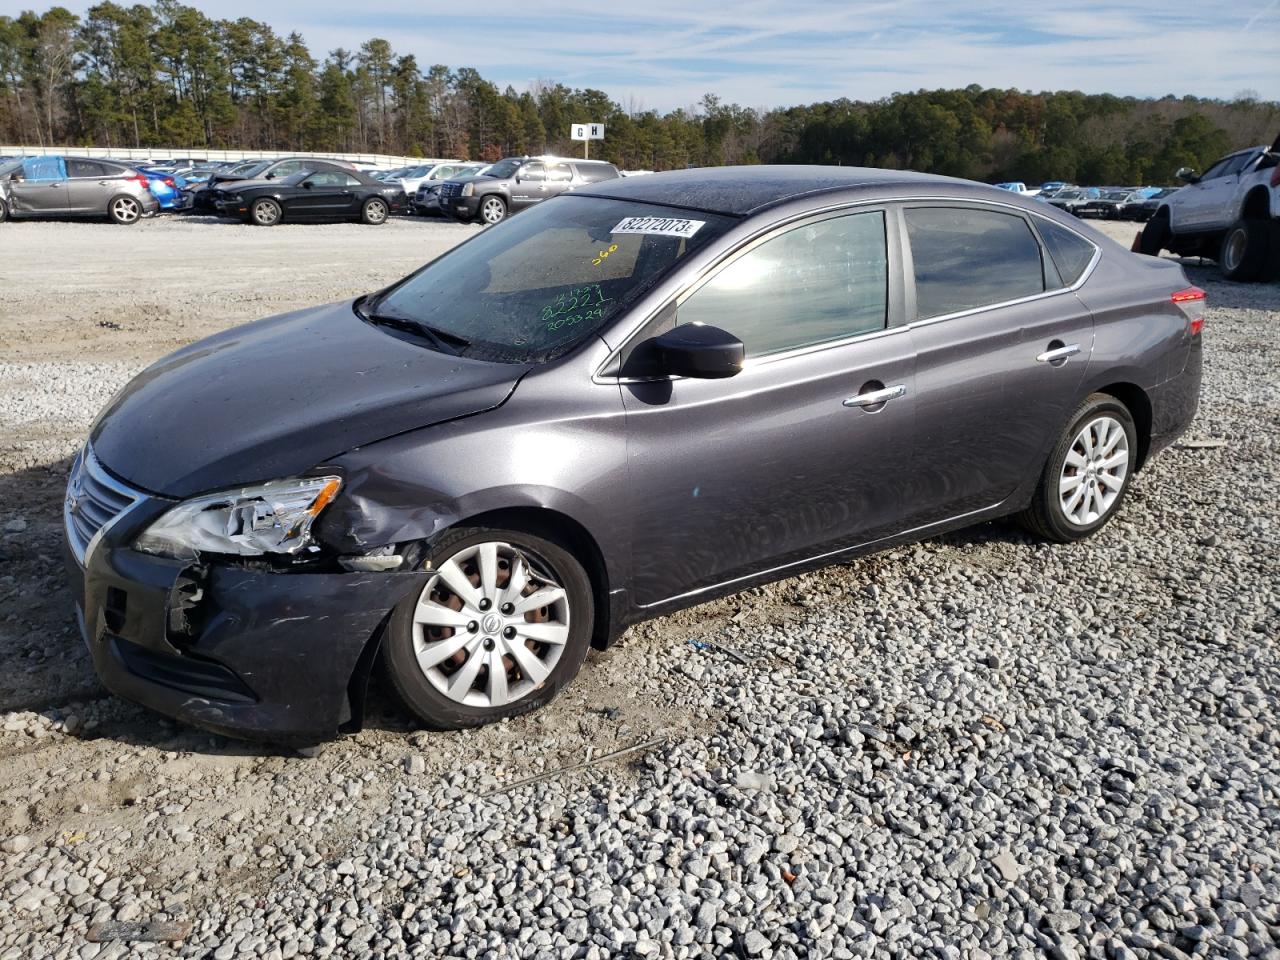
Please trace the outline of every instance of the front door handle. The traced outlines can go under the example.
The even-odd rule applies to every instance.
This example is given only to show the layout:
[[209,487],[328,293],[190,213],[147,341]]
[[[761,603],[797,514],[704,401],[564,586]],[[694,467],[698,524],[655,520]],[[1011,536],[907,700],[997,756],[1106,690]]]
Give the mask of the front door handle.
[[855,395],[844,400],[843,405],[847,407],[871,407],[883,404],[890,400],[899,398],[905,395],[906,387],[903,383]]
[[1058,365],[1064,362],[1070,357],[1080,353],[1081,349],[1080,344],[1071,344],[1049,349],[1036,356],[1036,362]]

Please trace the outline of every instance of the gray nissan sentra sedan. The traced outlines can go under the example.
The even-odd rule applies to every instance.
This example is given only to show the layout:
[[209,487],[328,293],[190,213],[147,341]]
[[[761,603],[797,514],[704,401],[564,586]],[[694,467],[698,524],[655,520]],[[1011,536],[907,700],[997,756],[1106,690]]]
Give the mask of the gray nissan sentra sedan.
[[143,372],[101,414],[72,470],[65,506],[70,571],[85,637],[102,680],[116,693],[213,731],[308,743],[360,726],[367,680],[376,665],[421,724],[442,729],[480,724],[543,706],[576,675],[590,646],[604,646],[635,622],[854,555],[1010,514],[1040,537],[1064,543],[1093,534],[1119,510],[1134,474],[1190,424],[1200,391],[1204,297],[1175,263],[1130,253],[1061,211],[982,185],[932,176],[864,169],[756,167],[685,171],[603,183],[558,198],[478,235],[380,293],[240,326],[182,349]]

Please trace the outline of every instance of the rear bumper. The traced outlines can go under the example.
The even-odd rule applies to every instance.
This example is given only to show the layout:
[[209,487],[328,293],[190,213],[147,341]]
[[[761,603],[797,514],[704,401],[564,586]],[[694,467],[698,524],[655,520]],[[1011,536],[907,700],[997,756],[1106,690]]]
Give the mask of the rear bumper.
[[143,554],[128,547],[136,533],[172,503],[144,498],[123,513],[87,552],[83,566],[68,545],[64,556],[83,637],[102,683],[113,693],[190,724],[224,735],[279,742],[312,743],[335,736],[347,722],[360,719],[348,693],[361,656],[394,605],[424,583],[424,573],[305,573],[215,562],[193,564]]
[[1203,335],[1193,337],[1185,365],[1180,373],[1151,391],[1152,419],[1151,440],[1148,456],[1153,456],[1173,443],[1189,429],[1197,413],[1201,391],[1203,364]]

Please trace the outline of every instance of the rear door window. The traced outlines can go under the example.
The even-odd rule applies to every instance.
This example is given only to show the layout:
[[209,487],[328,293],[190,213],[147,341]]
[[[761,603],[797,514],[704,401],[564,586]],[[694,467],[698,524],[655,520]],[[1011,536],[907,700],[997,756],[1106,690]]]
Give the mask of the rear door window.
[[1045,292],[1045,282],[1040,246],[1027,221],[1020,215],[957,205],[941,207],[906,207],[903,213],[912,254],[916,296],[916,319],[928,319],[1015,300]]
[[524,181],[543,182],[546,178],[544,167],[542,163],[528,163],[519,169],[518,176],[520,180]]
[[114,176],[114,173],[110,173],[104,165],[96,161],[74,158],[69,158],[66,162],[68,178],[98,178],[108,176]]
[[549,163],[546,168],[547,174],[546,181],[553,182],[570,182],[573,177],[571,167],[565,163]]

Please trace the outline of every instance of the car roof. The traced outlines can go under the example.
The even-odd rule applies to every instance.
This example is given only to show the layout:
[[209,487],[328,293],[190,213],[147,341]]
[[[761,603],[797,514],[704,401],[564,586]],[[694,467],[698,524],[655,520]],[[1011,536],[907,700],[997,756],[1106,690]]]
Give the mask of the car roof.
[[996,188],[938,175],[875,168],[787,165],[758,165],[691,169],[606,181],[575,190],[575,194],[671,205],[739,216],[746,216],[768,207],[799,198],[854,188],[909,184],[916,186],[932,183],[970,186],[995,193]]

